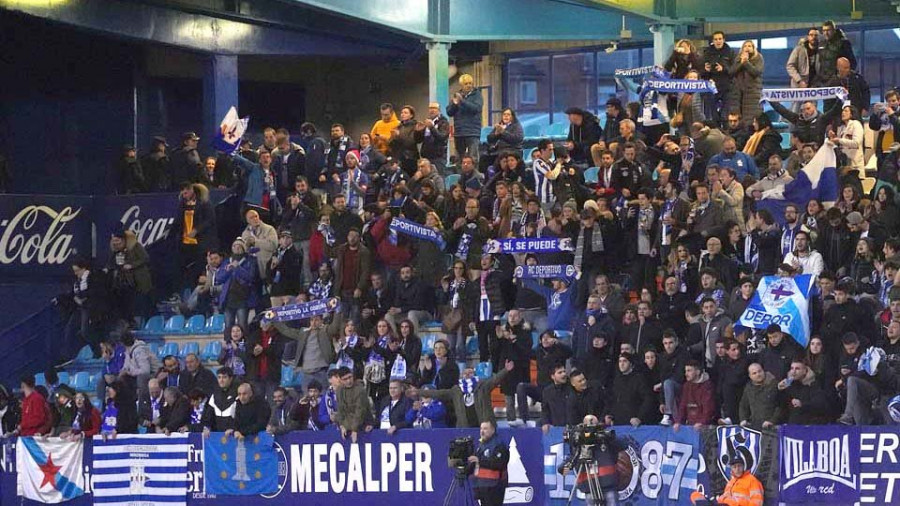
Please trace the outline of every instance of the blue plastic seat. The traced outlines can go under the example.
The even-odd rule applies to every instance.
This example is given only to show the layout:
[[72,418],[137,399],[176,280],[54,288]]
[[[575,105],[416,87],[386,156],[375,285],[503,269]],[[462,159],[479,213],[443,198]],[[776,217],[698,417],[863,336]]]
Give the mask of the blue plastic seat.
[[421,337],[422,345],[422,355],[428,355],[433,354],[434,350],[434,345],[437,339],[437,336],[433,334],[426,334]]
[[563,137],[568,136],[569,128],[570,124],[567,122],[556,122],[549,125],[546,131],[547,135],[551,137]]
[[47,386],[47,382],[44,373],[38,373],[34,375],[35,381],[35,385],[38,386]]
[[58,375],[60,385],[65,384],[70,384],[71,380],[69,373],[65,371],[60,371],[56,374]]
[[449,191],[449,187],[450,188],[458,183],[461,177],[461,174],[451,174],[446,176],[445,181],[445,188]]
[[292,366],[282,365],[281,386],[286,388],[293,386],[294,370]]
[[180,315],[175,315],[171,317],[166,323],[163,330],[163,334],[182,334],[184,331],[185,323],[184,316]]
[[488,134],[490,134],[493,129],[493,127],[487,126],[489,127],[484,127],[481,129],[480,136],[480,142],[482,143],[486,143]]
[[207,322],[206,327],[206,332],[210,334],[222,334],[224,331],[225,323],[225,319],[224,314],[215,314],[210,317]]
[[788,132],[782,132],[781,134],[780,132],[781,140],[781,148],[784,150],[790,149],[791,145],[791,134]]
[[222,349],[222,341],[211,341],[205,346],[201,356],[202,360],[206,362],[216,361]]
[[485,380],[491,377],[492,373],[492,364],[489,362],[481,362],[476,365],[475,371],[475,375],[481,380]]
[[84,371],[78,371],[75,375],[72,386],[77,392],[89,392],[92,390],[91,383],[91,378],[88,372]]
[[540,335],[538,332],[534,331],[531,335],[533,343],[533,349],[538,349],[540,345]]
[[461,374],[467,368],[468,368],[467,362],[463,361],[459,361],[458,360],[457,365]]
[[82,363],[86,362],[90,362],[94,360],[93,353],[90,346],[86,345],[80,349],[77,355],[75,360]]
[[302,385],[303,379],[303,372],[301,371],[296,371],[294,374],[291,387],[292,386],[298,388]]
[[571,344],[572,338],[572,332],[563,330],[558,330],[554,332],[560,341],[566,344]]
[[170,355],[178,357],[179,351],[177,343],[171,342],[167,342],[159,349],[158,356],[161,360],[165,357]]
[[160,343],[156,342],[151,342],[147,343],[150,350],[152,354],[159,356],[160,347]]
[[541,126],[537,124],[530,124],[524,127],[524,137],[529,138],[536,138],[541,137]]
[[187,355],[192,353],[199,356],[200,352],[199,344],[196,342],[186,342],[183,346],[178,354],[179,358],[185,359]]
[[102,400],[98,398],[94,398],[91,402],[96,409],[100,410],[102,409]]
[[206,321],[204,315],[194,315],[189,318],[184,327],[184,333],[189,334],[201,334],[205,332]]
[[479,350],[477,336],[468,336],[466,343],[466,352],[467,356],[473,356],[479,354]]
[[523,149],[522,156],[524,162],[529,163],[532,161],[532,152],[535,148],[525,148],[527,149]]
[[162,333],[165,323],[163,316],[159,315],[155,315],[148,319],[143,328],[141,332],[150,335],[157,335]]
[[590,167],[585,170],[584,174],[585,182],[589,184],[595,184],[599,182],[599,167]]

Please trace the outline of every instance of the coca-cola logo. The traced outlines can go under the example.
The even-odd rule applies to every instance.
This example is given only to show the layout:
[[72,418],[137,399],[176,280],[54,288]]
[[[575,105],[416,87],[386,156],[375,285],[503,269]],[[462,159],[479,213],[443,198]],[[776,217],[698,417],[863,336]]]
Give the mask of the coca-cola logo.
[[121,223],[128,229],[135,233],[139,242],[145,247],[166,238],[175,218],[151,218],[144,220],[140,220],[141,210],[140,205],[133,205],[127,209],[121,218]]
[[[63,264],[77,251],[71,247],[73,235],[63,233],[67,223],[73,221],[81,212],[82,208],[65,207],[58,212],[49,206],[30,205],[24,208],[13,218],[0,221],[0,227],[4,227],[3,233],[0,237],[0,264],[28,264],[35,261],[39,264]],[[51,220],[49,225],[44,229],[42,217]]]

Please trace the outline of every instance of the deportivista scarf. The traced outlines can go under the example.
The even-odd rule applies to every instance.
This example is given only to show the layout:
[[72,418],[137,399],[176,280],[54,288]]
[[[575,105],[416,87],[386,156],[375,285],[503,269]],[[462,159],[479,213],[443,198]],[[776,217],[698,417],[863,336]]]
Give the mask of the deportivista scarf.
[[393,218],[390,225],[391,231],[411,236],[415,238],[433,242],[443,251],[446,245],[443,237],[438,231],[420,224],[401,218]]
[[781,102],[799,102],[823,100],[836,98],[841,100],[846,103],[848,95],[846,90],[842,87],[823,87],[819,88],[792,88],[770,89],[762,89],[760,102],[772,101]]
[[474,403],[474,396],[475,390],[479,381],[478,377],[474,377],[466,379],[463,378],[459,379],[459,386],[462,391],[463,395],[464,402],[466,406],[472,406]]
[[569,278],[573,278],[577,275],[574,265],[527,265],[525,266],[517,266],[514,272],[515,278],[524,279]]
[[340,299],[335,297],[327,299],[320,299],[308,302],[283,306],[271,309],[264,313],[262,322],[270,322],[274,321],[279,322],[306,319],[316,316],[336,311],[340,308]]

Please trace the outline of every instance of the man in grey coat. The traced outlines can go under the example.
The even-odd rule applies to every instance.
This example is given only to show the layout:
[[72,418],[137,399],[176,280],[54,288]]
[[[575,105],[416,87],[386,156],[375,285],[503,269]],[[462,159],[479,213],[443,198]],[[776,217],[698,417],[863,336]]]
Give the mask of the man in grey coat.
[[489,421],[496,424],[491,398],[491,392],[509,373],[514,367],[514,362],[506,361],[504,369],[484,381],[480,381],[475,377],[473,369],[469,368],[465,370],[459,380],[459,384],[448,389],[428,390],[422,390],[418,392],[421,397],[438,399],[446,404],[452,403],[456,416],[456,428],[467,428],[478,427],[481,423]]

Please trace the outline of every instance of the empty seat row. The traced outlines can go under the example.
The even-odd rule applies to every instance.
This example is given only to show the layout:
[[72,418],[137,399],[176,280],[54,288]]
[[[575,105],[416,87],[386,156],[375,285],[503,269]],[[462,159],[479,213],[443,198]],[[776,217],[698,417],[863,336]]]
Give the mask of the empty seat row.
[[175,315],[166,320],[160,315],[156,315],[147,320],[146,324],[138,333],[142,335],[182,335],[205,334],[223,334],[225,325],[225,319],[223,314],[211,315],[208,319],[201,315],[195,315],[186,320],[183,315]]

